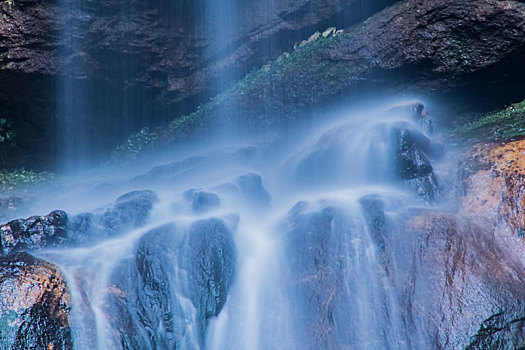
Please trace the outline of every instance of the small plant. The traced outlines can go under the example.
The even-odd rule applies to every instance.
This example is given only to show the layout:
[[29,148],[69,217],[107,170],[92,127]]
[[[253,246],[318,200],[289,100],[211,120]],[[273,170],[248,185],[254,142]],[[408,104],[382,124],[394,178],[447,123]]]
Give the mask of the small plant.
[[6,118],[0,117],[0,144],[5,144],[13,141],[15,137],[15,133],[13,130],[11,125]]
[[22,169],[8,170],[0,170],[0,192],[10,191],[21,188],[30,186],[35,185],[43,184],[51,181],[55,179],[55,174],[48,172],[41,172],[39,173],[21,168]]
[[134,159],[143,151],[146,146],[155,141],[158,137],[157,132],[151,131],[147,126],[135,134],[128,138],[126,142],[118,147],[112,154],[111,158],[116,160],[118,159],[129,158]]

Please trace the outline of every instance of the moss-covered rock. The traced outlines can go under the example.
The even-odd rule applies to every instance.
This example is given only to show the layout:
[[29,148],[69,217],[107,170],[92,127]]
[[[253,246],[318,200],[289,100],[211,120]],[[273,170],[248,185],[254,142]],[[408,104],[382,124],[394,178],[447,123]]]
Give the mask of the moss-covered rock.
[[505,109],[489,113],[468,118],[466,122],[461,123],[455,129],[450,132],[452,136],[460,140],[468,142],[485,141],[508,140],[512,138],[521,137],[525,136],[525,100],[512,105]]

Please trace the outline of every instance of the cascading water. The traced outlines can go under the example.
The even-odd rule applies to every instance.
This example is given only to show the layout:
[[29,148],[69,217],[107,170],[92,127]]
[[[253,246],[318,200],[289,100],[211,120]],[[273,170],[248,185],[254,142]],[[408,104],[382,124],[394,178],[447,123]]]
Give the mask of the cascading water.
[[[68,14],[64,18],[59,58],[63,65],[58,84],[57,95],[59,130],[58,159],[61,173],[78,174],[98,164],[106,156],[108,151],[137,130],[151,124],[151,104],[154,103],[148,91],[136,88],[137,80],[144,80],[147,73],[144,69],[153,65],[150,57],[141,54],[141,47],[135,43],[141,35],[140,15],[148,9],[139,3],[127,1],[100,2],[96,3],[78,0],[60,0],[61,8]],[[108,19],[109,24],[107,30],[100,29],[99,17]],[[167,6],[161,10],[172,11],[165,15],[176,17],[180,15]],[[163,117],[163,112],[159,112],[156,116],[160,121]],[[169,31],[170,23],[167,19],[167,28],[157,28]]]
[[[428,119],[422,114],[421,104],[409,107],[348,116],[344,119],[310,128],[303,135],[285,133],[274,139],[254,139],[251,145],[221,146],[157,166],[138,175],[80,186],[87,192],[73,196],[85,206],[65,208],[71,212],[91,209],[91,213],[80,213],[70,219],[68,235],[72,248],[43,251],[40,256],[57,264],[66,276],[72,299],[71,322],[75,347],[79,349],[347,349],[415,349],[426,348],[430,340],[426,323],[410,307],[408,278],[411,266],[404,258],[402,219],[407,212],[426,207],[440,195],[431,161],[435,152]],[[111,207],[103,203],[113,194],[121,195]]]
[[[83,43],[78,40],[79,33],[82,29],[82,23],[70,18],[65,24],[63,40],[69,42],[72,50],[77,53],[73,54],[68,50],[64,48],[60,54],[65,62],[65,69],[63,77],[59,83],[58,95],[59,115],[59,138],[61,142],[59,149],[62,150],[59,156],[60,160],[65,171],[76,172],[80,166],[79,163],[84,161],[88,154],[89,150],[89,145],[92,144],[89,139],[92,134],[92,128],[89,122],[90,118],[87,112],[86,97],[86,73],[83,69],[87,56],[83,49]],[[80,10],[81,2],[73,0],[63,0],[63,7],[72,13],[76,13]]]

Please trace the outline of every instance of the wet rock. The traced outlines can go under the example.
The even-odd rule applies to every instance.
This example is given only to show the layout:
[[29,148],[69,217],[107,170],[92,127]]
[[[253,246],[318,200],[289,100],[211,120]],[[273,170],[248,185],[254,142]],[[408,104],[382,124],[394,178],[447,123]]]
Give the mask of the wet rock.
[[163,181],[168,183],[175,180],[179,181],[182,179],[190,179],[195,180],[196,177],[204,175],[201,169],[204,167],[225,167],[231,164],[238,164],[239,162],[248,163],[253,162],[257,150],[253,147],[242,147],[240,148],[229,148],[201,155],[196,155],[188,157],[182,160],[167,164],[162,165],[155,167],[146,173],[142,175],[137,176],[133,181],[140,184],[146,181]]
[[523,151],[525,147],[525,139],[506,143],[484,143],[476,144],[466,151],[458,166],[460,181],[459,187],[463,194],[461,202],[465,214],[482,221],[495,228],[502,237],[518,233],[525,227],[525,196],[523,192],[525,181],[525,155]]
[[123,233],[126,230],[140,227],[145,224],[153,208],[154,204],[158,202],[158,198],[156,194],[148,189],[141,191],[133,191],[123,195],[116,200],[113,208],[108,209],[101,213],[82,213],[72,217],[68,223],[68,231],[67,236],[69,244],[83,244]]
[[[396,107],[378,114],[378,118],[385,117],[395,121],[397,117],[403,121],[374,123],[367,120],[360,120],[346,123],[328,130],[321,135],[314,146],[298,154],[298,162],[293,157],[290,166],[296,165],[295,175],[291,181],[316,187],[346,186],[361,182],[388,183],[396,182],[406,187],[426,201],[433,201],[440,192],[430,159],[438,159],[440,155],[424,130],[431,126],[431,119],[423,113],[423,104],[416,103]],[[415,122],[404,121],[408,117]]]
[[501,349],[519,349],[525,347],[525,309],[518,310],[520,311],[510,310],[506,310],[492,316],[483,322],[478,332],[471,343],[466,347],[466,350]]
[[385,247],[384,236],[386,232],[386,219],[384,211],[385,205],[383,201],[380,196],[374,195],[367,195],[359,200],[361,205],[364,216],[367,221],[372,237],[376,244],[380,249],[384,250]]
[[4,225],[0,229],[0,251],[1,255],[8,255],[18,251],[27,250],[37,250],[45,247],[60,246],[67,240],[67,225],[68,217],[66,213],[58,210],[51,213],[45,216],[34,216],[27,219],[21,219],[12,221]]
[[434,129],[433,125],[433,121],[431,117],[425,112],[425,107],[423,103],[419,102],[408,103],[399,105],[392,108],[386,111],[385,114],[389,115],[393,115],[408,116],[415,122],[421,126],[426,132],[431,133]]
[[[112,324],[119,344],[125,344],[130,348],[139,349],[161,344],[167,348],[192,347],[203,342],[206,328],[210,318],[217,316],[224,305],[233,279],[236,257],[231,231],[223,220],[217,219],[195,221],[188,227],[169,224],[153,230],[141,238],[134,259],[123,261],[113,277],[114,287],[120,293],[114,293],[111,299],[114,310]],[[198,329],[193,328],[196,319]],[[159,326],[163,331],[159,332]]]
[[90,241],[95,240],[101,237],[97,237],[93,222],[94,218],[94,214],[90,213],[82,213],[74,216],[69,220],[68,225],[68,237],[69,241],[79,244],[86,243]]
[[227,297],[229,288],[233,279],[236,259],[235,246],[230,232],[223,221],[218,219],[211,219],[196,222],[191,226],[185,251],[189,259],[183,266],[186,265],[186,269],[191,272],[191,289],[201,291],[198,293],[192,293],[192,297],[194,304],[198,306],[202,324],[207,326],[207,322],[211,317],[217,316],[224,305]]
[[141,191],[133,191],[123,195],[117,199],[113,210],[118,214],[118,219],[122,225],[134,227],[138,227],[143,225],[147,219],[153,207],[154,203],[158,202],[158,197],[152,191],[146,190]]
[[288,215],[285,225],[287,229],[285,242],[289,260],[288,270],[290,287],[290,298],[294,312],[295,330],[300,348],[319,348],[334,349],[349,346],[350,337],[347,330],[353,326],[347,316],[355,313],[348,301],[352,296],[352,291],[347,288],[347,277],[352,269],[351,258],[349,251],[350,238],[353,234],[353,223],[345,214],[344,210],[328,205],[312,210],[310,202],[298,202]]
[[262,182],[262,178],[259,174],[250,173],[245,175],[239,176],[234,182],[238,187],[242,196],[248,203],[257,204],[263,207],[267,207],[270,206],[271,200],[271,196],[268,192],[264,187]]
[[52,264],[33,257],[26,253],[17,253],[0,259],[0,348],[5,349],[11,349],[66,350],[73,349],[72,337],[68,319],[71,301],[65,282],[58,268]]
[[407,183],[409,188],[413,190],[418,196],[428,201],[433,200],[437,194],[438,190],[437,180],[433,172],[433,168],[427,157],[430,147],[430,139],[415,129],[404,125],[400,125],[392,129],[392,139],[394,143],[395,161],[395,170],[398,176]]
[[[504,240],[494,232],[495,226],[485,226],[482,221],[459,218],[449,214],[427,212],[416,216],[404,226],[405,235],[397,235],[398,242],[397,264],[404,271],[403,276],[398,282],[400,286],[407,286],[403,299],[406,304],[404,308],[413,320],[422,319],[420,331],[424,334],[432,334],[437,348],[465,348],[470,345],[474,349],[506,349],[511,344],[523,346],[522,337],[518,335],[525,302],[525,292],[522,287],[525,280],[525,275],[519,256],[512,246],[517,244]],[[517,320],[514,325],[504,325],[512,319]]]
[[[378,195],[368,195],[359,200],[362,216],[357,215],[359,207],[320,201],[316,203],[300,202],[289,213],[284,225],[286,250],[289,257],[288,278],[294,318],[302,348],[348,348],[369,344],[380,347],[386,344],[398,346],[409,344],[411,348],[455,349],[468,347],[474,349],[500,349],[523,347],[523,316],[525,312],[525,273],[522,262],[523,250],[516,237],[504,238],[498,226],[478,218],[420,209],[405,209],[393,215],[395,208],[402,207],[394,202],[387,202]],[[400,314],[393,310],[404,310]]]
[[213,193],[195,190],[195,189],[186,191],[183,195],[184,199],[192,203],[192,209],[194,212],[201,213],[220,207],[220,200],[219,196]]

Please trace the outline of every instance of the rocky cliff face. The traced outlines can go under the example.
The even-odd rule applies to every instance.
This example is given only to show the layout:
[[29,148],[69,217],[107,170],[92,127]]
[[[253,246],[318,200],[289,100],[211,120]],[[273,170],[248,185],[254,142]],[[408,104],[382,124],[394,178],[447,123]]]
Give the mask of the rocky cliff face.
[[[461,204],[462,208],[462,215],[468,218],[477,226],[480,233],[475,237],[476,245],[482,244],[484,256],[471,262],[477,271],[486,271],[482,282],[498,291],[501,305],[493,305],[492,312],[486,312],[477,332],[471,339],[468,349],[488,349],[519,348],[525,345],[523,336],[525,309],[523,302],[523,258],[525,250],[523,222],[525,218],[523,188],[525,165],[525,143],[522,139],[508,142],[492,142],[478,144],[468,149],[466,160],[460,168],[460,189],[463,193]],[[483,243],[482,236],[493,237],[490,246]],[[498,270],[490,270],[499,262],[506,261]],[[491,303],[479,302],[479,307],[485,307]],[[469,260],[465,254],[461,259],[463,262]]]
[[0,115],[12,120],[18,133],[18,147],[10,149],[21,156],[20,162],[34,166],[45,164],[60,152],[57,131],[61,119],[58,91],[68,78],[83,89],[78,94],[79,100],[88,101],[90,120],[96,141],[90,146],[99,151],[115,143],[139,127],[156,124],[161,120],[195,108],[196,104],[248,71],[275,57],[315,31],[323,29],[330,25],[349,25],[365,18],[395,0],[362,1],[358,0],[280,1],[231,1],[236,13],[229,14],[230,18],[237,16],[240,22],[226,28],[223,21],[208,13],[210,5],[203,0],[107,1],[90,0],[74,5],[73,1],[43,1],[21,0],[14,2],[3,1],[0,6],[3,16],[0,20]]
[[[312,33],[330,26],[345,27],[396,1],[390,0],[255,1],[233,2],[239,22],[229,27],[219,20],[211,19],[204,3],[179,0],[113,2],[87,1],[73,9],[68,2],[20,0],[15,3],[3,2],[0,28],[0,115],[11,120],[18,135],[16,147],[4,147],[4,154],[16,155],[17,164],[48,165],[60,152],[58,131],[61,118],[57,92],[66,79],[81,85],[82,91],[75,92],[83,107],[88,104],[93,154],[114,145],[140,127],[153,125],[192,110],[204,100],[254,68],[275,57]],[[263,79],[245,89],[219,110],[211,108],[208,114],[236,115],[240,110],[248,122],[262,118],[260,111],[276,120],[293,118],[293,114],[342,96],[348,100],[376,95],[383,91],[402,91],[458,101],[476,100],[475,108],[486,108],[515,101],[523,95],[521,62],[525,56],[524,30],[525,4],[515,1],[496,1],[422,0],[396,3],[328,44],[316,45],[322,49],[304,48],[276,72],[265,72]]]
[[214,132],[216,115],[220,115],[222,124],[231,123],[243,131],[271,129],[278,124],[294,124],[307,117],[312,110],[333,103],[350,103],[397,94],[427,96],[450,106],[460,105],[467,109],[485,109],[521,100],[525,94],[522,82],[525,77],[521,65],[525,52],[525,4],[521,2],[488,0],[477,1],[443,0],[436,1],[423,0],[411,2],[400,2],[385,9],[362,23],[350,28],[344,33],[326,37],[319,35],[289,54],[285,54],[244,79],[229,91],[220,95],[191,115],[176,120],[156,136],[157,141],[165,137],[168,142],[194,135],[202,136]]

